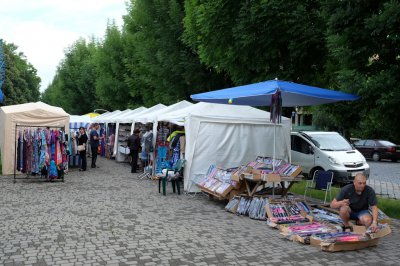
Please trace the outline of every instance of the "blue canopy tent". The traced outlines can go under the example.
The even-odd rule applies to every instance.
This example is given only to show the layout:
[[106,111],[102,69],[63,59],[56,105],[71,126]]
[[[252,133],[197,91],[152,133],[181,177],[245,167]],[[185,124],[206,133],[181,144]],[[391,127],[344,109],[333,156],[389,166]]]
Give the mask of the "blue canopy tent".
[[282,107],[309,106],[330,103],[341,101],[350,101],[357,100],[359,97],[355,95],[311,86],[296,83],[277,80],[272,80],[263,82],[246,85],[203,93],[191,95],[191,98],[196,101],[215,103],[256,106],[271,106],[271,96],[278,91],[281,91],[282,103]]
[[[275,123],[280,121],[280,111],[281,107],[310,106],[331,103],[341,101],[353,101],[358,99],[359,97],[355,95],[301,84],[277,80],[268,81],[219,90],[191,95],[191,98],[195,101],[214,103],[256,106],[271,106],[271,120]],[[274,153],[273,157],[275,160],[275,140],[274,143]],[[274,132],[274,140],[275,138],[275,130]]]

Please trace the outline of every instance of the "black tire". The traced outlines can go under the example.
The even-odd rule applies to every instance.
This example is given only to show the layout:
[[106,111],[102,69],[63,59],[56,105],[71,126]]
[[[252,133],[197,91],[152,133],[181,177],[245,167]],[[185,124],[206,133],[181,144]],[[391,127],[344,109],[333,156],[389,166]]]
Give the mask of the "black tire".
[[313,178],[315,171],[320,170],[324,171],[325,170],[319,167],[317,168],[315,168],[311,170],[308,176],[308,179],[311,179],[309,180],[313,179]]
[[380,156],[378,152],[374,152],[371,157],[372,157],[373,161],[375,161],[376,162],[381,160]]

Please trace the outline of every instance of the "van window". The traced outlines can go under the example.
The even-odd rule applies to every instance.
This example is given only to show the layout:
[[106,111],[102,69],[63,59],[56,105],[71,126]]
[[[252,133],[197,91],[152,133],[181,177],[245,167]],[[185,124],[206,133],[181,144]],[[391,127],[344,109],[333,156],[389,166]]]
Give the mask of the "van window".
[[310,144],[306,141],[300,137],[295,135],[292,135],[291,138],[291,149],[294,151],[301,152],[299,153],[309,154],[309,148]]
[[337,151],[345,151],[352,150],[352,148],[348,141],[338,134],[311,134],[309,135],[313,143],[322,150]]

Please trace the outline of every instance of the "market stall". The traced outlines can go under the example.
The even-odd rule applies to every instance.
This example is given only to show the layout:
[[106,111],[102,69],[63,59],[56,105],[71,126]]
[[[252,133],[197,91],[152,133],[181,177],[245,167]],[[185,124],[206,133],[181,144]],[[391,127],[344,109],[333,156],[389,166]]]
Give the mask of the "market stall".
[[290,162],[290,133],[291,121],[287,118],[283,118],[281,124],[275,125],[266,120],[270,113],[248,106],[242,106],[226,105],[207,103],[198,103],[184,109],[162,115],[158,117],[158,121],[163,121],[179,125],[184,126],[186,138],[185,156],[186,162],[184,172],[184,189],[188,192],[194,192],[199,190],[194,181],[198,176],[204,176],[212,163],[226,168],[239,166],[244,163],[251,161],[259,155],[272,157],[274,144],[274,130],[276,130],[276,157]]
[[17,139],[18,130],[23,129],[25,125],[27,128],[34,129],[39,128],[44,129],[47,127],[55,127],[61,129],[65,132],[68,132],[70,116],[61,108],[48,105],[42,102],[36,102],[32,103],[29,103],[17,105],[6,106],[0,107],[0,147],[2,163],[2,174],[5,175],[13,174],[16,167],[15,163],[16,159]]

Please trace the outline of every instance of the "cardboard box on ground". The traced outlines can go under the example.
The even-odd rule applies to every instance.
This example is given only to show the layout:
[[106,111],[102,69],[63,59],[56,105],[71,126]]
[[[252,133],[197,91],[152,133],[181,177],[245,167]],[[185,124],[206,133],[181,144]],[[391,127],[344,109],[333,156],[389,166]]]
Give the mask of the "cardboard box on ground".
[[312,236],[310,238],[310,245],[317,247],[324,251],[332,252],[343,251],[359,250],[364,248],[378,245],[380,238],[388,235],[391,233],[391,229],[389,225],[381,229],[375,233],[367,233],[365,226],[359,226],[353,225],[353,232],[366,235],[367,239],[362,241],[346,242],[339,242],[331,243],[322,241]]

